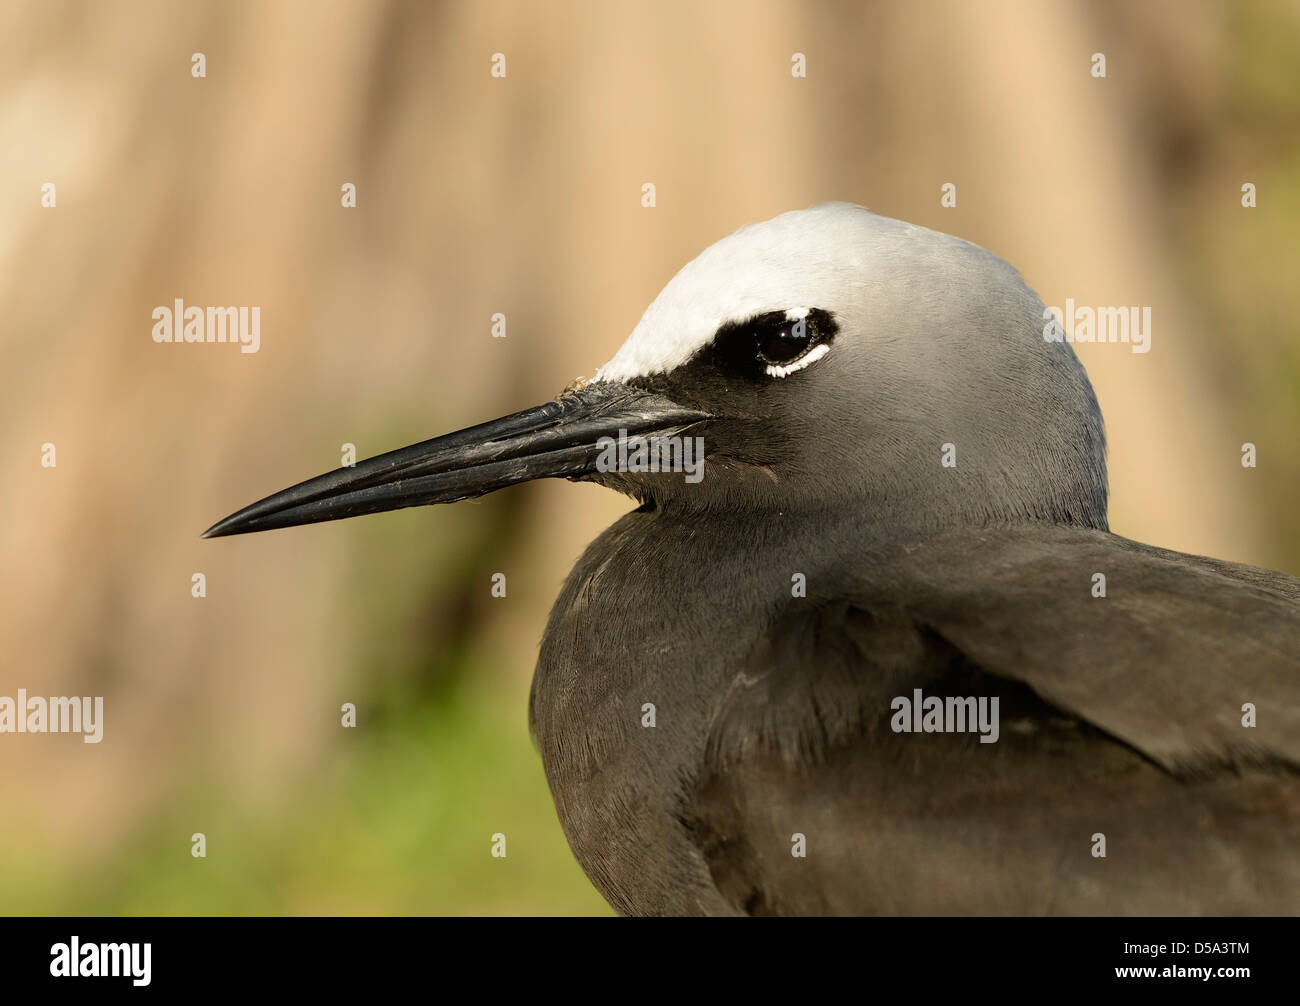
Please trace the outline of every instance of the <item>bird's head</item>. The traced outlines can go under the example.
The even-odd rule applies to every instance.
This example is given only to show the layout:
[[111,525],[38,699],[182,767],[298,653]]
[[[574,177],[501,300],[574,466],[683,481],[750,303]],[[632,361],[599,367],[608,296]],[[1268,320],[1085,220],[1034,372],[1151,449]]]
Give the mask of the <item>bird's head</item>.
[[358,463],[290,488],[225,518],[206,533],[211,536],[270,529],[404,507],[460,500],[541,476],[599,481],[655,506],[701,512],[813,512],[827,506],[891,528],[1036,521],[1105,527],[1107,493],[1101,416],[1087,376],[1068,343],[1044,339],[1045,307],[1009,264],[969,242],[834,202],[745,227],[708,248],[669,281],[615,356],[588,382],[539,407]]

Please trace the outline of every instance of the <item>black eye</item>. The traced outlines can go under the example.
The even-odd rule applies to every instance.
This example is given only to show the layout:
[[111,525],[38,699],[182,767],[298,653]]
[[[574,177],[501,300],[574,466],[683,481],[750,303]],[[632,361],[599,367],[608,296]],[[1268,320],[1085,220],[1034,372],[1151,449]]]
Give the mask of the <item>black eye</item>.
[[767,327],[757,334],[757,353],[765,363],[780,365],[789,364],[803,355],[813,345],[813,332],[806,317],[795,320],[784,320],[779,325]]
[[[817,347],[828,345],[838,330],[838,326],[830,312],[816,308],[799,311],[789,310],[773,311],[726,324],[720,327],[706,355],[727,370],[757,380],[784,376],[799,369],[796,365],[806,357],[813,363]],[[791,318],[791,313],[801,313],[803,317]]]

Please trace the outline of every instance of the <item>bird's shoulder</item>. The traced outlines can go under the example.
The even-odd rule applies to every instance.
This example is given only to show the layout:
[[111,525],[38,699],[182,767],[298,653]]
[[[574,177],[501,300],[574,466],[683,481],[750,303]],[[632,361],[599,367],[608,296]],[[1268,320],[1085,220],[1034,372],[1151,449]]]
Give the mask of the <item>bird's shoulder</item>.
[[883,560],[881,570],[894,586],[871,574],[855,577],[847,592],[869,609],[885,594],[982,670],[1024,683],[1046,702],[1096,725],[1169,770],[1190,772],[1243,762],[1276,760],[1300,766],[1300,580],[1279,572],[1155,548],[1098,530],[1033,526],[952,532],[905,546]]
[[[791,850],[802,821],[841,857],[874,847],[895,872],[927,858],[963,862],[941,833],[918,822],[939,819],[963,822],[986,840],[997,841],[996,821],[1025,812],[1025,796],[1046,790],[1070,801],[1132,799],[1135,814],[1194,814],[1185,793],[1164,786],[1172,777],[1233,777],[1245,766],[1290,774],[1300,762],[1300,582],[1283,574],[1151,548],[1100,531],[1037,526],[946,532],[864,556],[830,583],[809,576],[806,595],[782,605],[712,713],[705,755],[684,817],[721,887],[733,890],[738,907],[750,910],[832,910],[840,907],[830,886],[754,882],[767,866],[782,871],[802,868]],[[919,736],[899,731],[899,709],[924,696],[1000,699],[1001,732],[997,742],[983,744],[976,732]],[[1227,809],[1243,798],[1267,804],[1274,794],[1266,782],[1200,791]],[[1036,820],[1049,830],[1074,811],[1054,798],[1041,801]],[[879,831],[912,827],[917,856],[890,859],[895,837]],[[871,910],[906,910],[881,901],[882,886],[872,880]],[[1008,902],[1008,910],[1051,910],[1051,903]],[[987,890],[973,895],[970,904],[990,911]],[[1288,787],[1283,815],[1295,816],[1293,787]],[[759,850],[758,833],[774,844]],[[1176,912],[1178,903],[1151,902]]]

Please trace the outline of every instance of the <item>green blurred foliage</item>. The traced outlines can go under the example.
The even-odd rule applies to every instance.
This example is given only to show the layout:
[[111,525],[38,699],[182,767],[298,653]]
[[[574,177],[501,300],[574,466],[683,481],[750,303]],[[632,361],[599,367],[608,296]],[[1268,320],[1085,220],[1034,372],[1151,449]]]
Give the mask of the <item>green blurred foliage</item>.
[[[228,914],[610,914],[606,905],[584,878],[562,836],[535,751],[528,740],[518,691],[481,683],[473,668],[463,668],[437,697],[404,701],[398,694],[389,697],[398,708],[379,729],[355,729],[302,784],[292,802],[251,812],[214,781],[197,781],[157,816],[144,818],[121,848],[121,861],[83,865],[50,874],[47,858],[25,863],[18,849],[5,849],[0,874],[5,914],[223,915]],[[207,857],[199,860],[189,854],[191,833],[206,828]],[[491,857],[491,838],[497,831],[506,835],[506,857]]]

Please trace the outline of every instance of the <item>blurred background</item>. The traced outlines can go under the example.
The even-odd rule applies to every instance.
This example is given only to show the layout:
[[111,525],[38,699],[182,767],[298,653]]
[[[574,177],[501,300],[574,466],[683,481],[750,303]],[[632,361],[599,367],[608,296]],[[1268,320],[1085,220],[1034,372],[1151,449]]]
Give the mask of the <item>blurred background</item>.
[[[103,743],[68,735],[0,735],[0,913],[608,913],[569,855],[526,727],[527,688],[549,605],[583,546],[631,504],[597,487],[548,481],[465,503],[241,538],[200,541],[205,527],[251,500],[339,465],[345,442],[363,457],[538,403],[609,358],[665,281],[700,249],[745,223],[834,198],[968,238],[1011,261],[1048,304],[1151,305],[1152,351],[1080,346],[1108,424],[1114,531],[1156,544],[1300,573],[1300,320],[1300,10],[1295,3],[1099,2],[886,3],[668,2],[117,2],[0,0],[0,417],[0,583],[0,695],[104,695]],[[261,306],[261,350],[153,343],[151,310],[173,302]],[[340,727],[342,703],[357,704],[357,728]],[[1257,444],[1258,468],[1240,466],[1245,441]],[[507,574],[507,598],[490,596],[494,572]],[[507,858],[489,855],[494,832],[507,835]],[[1258,208],[1241,207],[1243,183],[1256,184]],[[206,835],[207,858],[190,856],[193,833]],[[939,205],[945,182],[957,185],[957,207]],[[57,468],[41,467],[44,443],[56,444]],[[491,337],[496,312],[507,315],[507,338]],[[343,184],[356,185],[356,208],[340,206]],[[1106,78],[1091,76],[1094,52],[1106,54]],[[807,77],[792,77],[792,54],[806,55]],[[57,206],[41,207],[43,184],[56,185]],[[206,78],[191,76],[193,53],[205,54]],[[207,597],[191,597],[191,576],[202,572]],[[491,76],[493,53],[505,54],[506,77]],[[642,184],[656,185],[656,206],[642,207]]]

